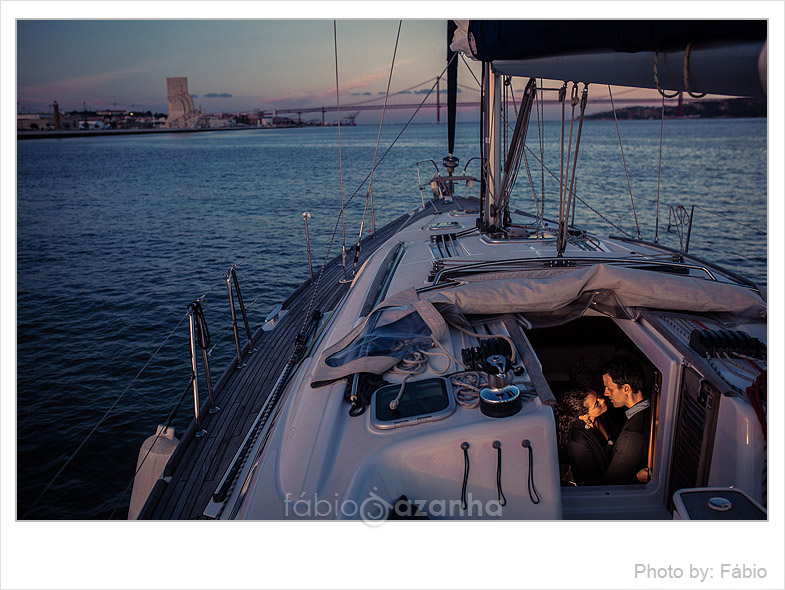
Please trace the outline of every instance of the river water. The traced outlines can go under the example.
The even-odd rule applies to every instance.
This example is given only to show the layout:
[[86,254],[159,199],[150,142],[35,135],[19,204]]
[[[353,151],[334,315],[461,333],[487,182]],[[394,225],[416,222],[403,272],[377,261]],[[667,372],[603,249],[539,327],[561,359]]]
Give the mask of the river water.
[[[173,411],[188,384],[190,369],[186,306],[203,296],[213,349],[211,364],[214,382],[235,354],[224,272],[235,263],[252,330],[309,275],[302,212],[310,211],[309,229],[314,266],[339,253],[343,239],[350,244],[375,221],[377,227],[421,204],[415,162],[446,156],[446,128],[442,125],[410,125],[388,153],[387,149],[404,127],[392,124],[383,128],[373,180],[374,220],[365,208],[367,187],[359,189],[371,170],[379,129],[373,125],[341,128],[342,180],[339,171],[337,128],[311,128],[38,140],[17,142],[17,518],[57,520],[125,518],[139,446]],[[689,252],[767,285],[767,123],[765,119],[665,120],[660,174],[660,121],[624,121],[620,123],[626,173],[614,122],[592,121],[585,123],[575,189],[581,200],[575,218],[576,225],[604,234],[637,236],[677,248],[686,241],[686,229],[667,226],[695,207]],[[459,124],[455,152],[463,165],[478,153],[479,140],[475,124]],[[543,136],[545,163],[553,172],[559,169],[558,124],[548,122]],[[538,198],[542,198],[537,129],[531,123],[528,159]],[[517,208],[531,211],[535,204],[523,169],[510,203]],[[554,180],[544,172],[546,216],[557,217],[559,192]],[[187,396],[172,422],[180,434],[193,416]],[[342,195],[348,204],[344,225],[336,223]],[[423,180],[433,173],[433,164],[421,164]],[[467,170],[476,176],[478,159]]]

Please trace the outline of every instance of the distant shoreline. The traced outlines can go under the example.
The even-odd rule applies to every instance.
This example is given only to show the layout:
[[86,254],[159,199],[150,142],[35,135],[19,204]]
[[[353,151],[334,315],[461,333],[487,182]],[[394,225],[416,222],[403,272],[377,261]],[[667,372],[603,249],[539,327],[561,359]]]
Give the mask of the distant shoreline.
[[[321,126],[304,125],[259,127],[253,126],[233,126],[229,127],[181,129],[174,128],[138,129],[100,129],[78,130],[31,130],[17,131],[17,140],[64,138],[117,136],[183,133],[220,132],[247,130],[263,131],[267,130],[312,128]],[[666,106],[664,115],[665,119],[702,119],[725,118],[765,118],[767,114],[767,102],[740,99],[733,101],[716,101],[694,102],[683,105],[682,114],[678,115],[678,106]],[[616,118],[626,120],[646,120],[659,119],[663,116],[661,107],[633,106],[617,110],[615,114],[611,111],[586,115],[586,120],[612,120]],[[431,125],[440,123],[416,123]],[[462,121],[471,124],[477,123],[472,121]]]
[[741,98],[730,100],[715,100],[693,101],[684,104],[680,107],[667,105],[664,112],[661,106],[636,106],[626,107],[618,110],[586,115],[586,120],[611,120],[615,118],[629,120],[642,120],[659,119],[663,117],[668,119],[747,118],[765,118],[767,114],[767,101]]
[[108,136],[152,134],[183,133],[209,132],[224,131],[249,130],[256,130],[279,129],[285,127],[251,127],[245,126],[243,127],[201,128],[186,129],[168,128],[146,129],[100,129],[78,130],[47,130],[17,131],[17,140],[56,138],[62,138]]

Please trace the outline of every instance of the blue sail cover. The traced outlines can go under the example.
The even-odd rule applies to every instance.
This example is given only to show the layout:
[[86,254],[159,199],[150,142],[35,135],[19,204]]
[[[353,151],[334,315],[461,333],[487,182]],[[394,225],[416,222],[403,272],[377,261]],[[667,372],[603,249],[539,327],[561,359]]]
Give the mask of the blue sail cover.
[[761,41],[767,39],[767,22],[763,20],[608,20],[560,20],[556,21],[534,20],[519,21],[515,20],[489,21],[472,19],[469,23],[469,30],[476,48],[472,47],[474,57],[482,61],[511,60],[588,50],[611,50],[621,52],[632,52],[662,50],[669,48],[684,48],[687,44],[702,41]]

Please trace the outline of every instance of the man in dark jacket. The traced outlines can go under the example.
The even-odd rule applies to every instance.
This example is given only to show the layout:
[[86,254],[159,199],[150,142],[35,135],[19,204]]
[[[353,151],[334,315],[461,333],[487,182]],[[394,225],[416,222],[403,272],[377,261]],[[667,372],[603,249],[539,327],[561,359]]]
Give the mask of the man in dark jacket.
[[615,357],[603,366],[603,381],[605,388],[604,394],[615,408],[625,408],[626,421],[613,446],[613,450],[609,466],[603,475],[588,482],[594,485],[610,485],[639,483],[637,475],[640,470],[647,467],[647,458],[651,415],[650,402],[642,392],[644,379],[641,365],[631,357]]

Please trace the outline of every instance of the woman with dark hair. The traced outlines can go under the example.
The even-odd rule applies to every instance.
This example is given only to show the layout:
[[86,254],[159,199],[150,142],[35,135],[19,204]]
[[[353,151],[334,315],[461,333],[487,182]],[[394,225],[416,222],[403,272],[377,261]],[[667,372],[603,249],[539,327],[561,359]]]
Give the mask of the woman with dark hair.
[[604,473],[609,464],[608,439],[608,429],[603,418],[607,408],[604,397],[591,389],[569,390],[562,395],[557,407],[558,419],[559,452],[563,462],[570,466],[562,479],[579,483],[599,477]]

